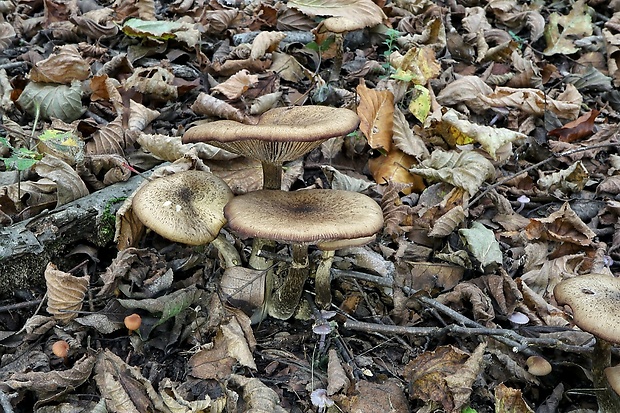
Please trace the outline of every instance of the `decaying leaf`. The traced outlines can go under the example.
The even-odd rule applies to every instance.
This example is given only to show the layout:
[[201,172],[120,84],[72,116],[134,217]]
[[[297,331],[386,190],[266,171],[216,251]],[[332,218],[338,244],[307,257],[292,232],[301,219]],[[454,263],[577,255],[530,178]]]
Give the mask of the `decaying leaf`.
[[429,47],[412,47],[407,51],[405,55],[401,55],[398,51],[394,51],[389,57],[390,65],[396,69],[396,73],[393,74],[392,77],[419,85],[426,85],[430,79],[434,79],[439,75],[441,68],[440,64],[436,59],[434,50]]
[[161,66],[146,68],[137,68],[131,76],[125,80],[125,88],[132,88],[146,95],[163,100],[173,100],[177,98],[178,94],[177,88],[173,84],[174,75],[168,70],[162,67]]
[[585,138],[591,135],[595,132],[594,127],[594,121],[600,113],[598,110],[594,109],[574,120],[566,124],[560,128],[554,129],[548,132],[548,135],[558,137],[561,142],[574,142]]
[[360,129],[366,137],[371,148],[376,149],[385,154],[390,152],[392,145],[394,106],[394,96],[392,92],[385,90],[381,91],[367,88],[365,84],[361,83],[356,89],[360,97],[360,102],[357,109],[357,112],[361,120]]
[[243,399],[246,405],[242,410],[248,413],[260,413],[264,412],[285,413],[288,411],[281,406],[279,398],[276,392],[262,383],[259,379],[246,377],[232,373],[228,381],[232,385],[242,388],[243,394]]
[[336,393],[341,390],[345,390],[349,387],[351,383],[341,363],[336,350],[334,349],[330,349],[329,354],[329,359],[327,372],[328,376],[327,394],[332,395]]
[[135,413],[151,411],[158,411],[165,412],[169,411],[164,404],[160,396],[155,390],[150,381],[143,377],[138,367],[129,366],[119,357],[105,348],[97,357],[95,368],[95,381],[101,395],[105,400],[108,411]]
[[280,43],[286,36],[286,34],[281,32],[261,31],[256,37],[253,42],[250,57],[253,59],[259,59],[263,57],[267,52],[271,52],[277,49]]
[[490,270],[502,265],[503,259],[499,244],[493,232],[482,224],[474,220],[469,229],[463,229],[459,230],[459,234],[463,239],[469,250],[480,264],[483,271]]
[[224,82],[214,86],[212,90],[223,94],[229,99],[234,100],[240,98],[247,90],[258,82],[258,75],[250,75],[249,70],[243,69]]
[[455,186],[466,190],[471,195],[478,191],[483,182],[491,178],[495,175],[495,169],[489,160],[482,155],[473,151],[457,152],[447,152],[437,149],[432,153],[430,158],[421,162],[420,165],[411,167],[410,172],[435,181],[447,182]]
[[583,37],[591,36],[593,32],[592,21],[589,11],[589,7],[585,0],[579,0],[573,4],[571,11],[568,15],[562,16],[554,12],[549,17],[549,21],[545,30],[545,39],[548,47],[542,52],[548,56],[560,53],[568,55],[580,51],[575,45],[574,39],[579,39]]
[[88,289],[90,277],[88,275],[81,277],[76,277],[68,273],[58,270],[56,266],[52,263],[48,263],[44,274],[47,288],[47,311],[60,321],[66,323],[79,316],[77,312],[81,310],[84,298]]
[[467,360],[458,371],[445,377],[446,383],[452,394],[454,401],[455,409],[459,410],[469,403],[473,385],[477,377],[483,369],[485,364],[483,358],[487,344],[481,343],[476,348]]
[[529,224],[525,229],[525,234],[529,240],[539,239],[560,242],[565,242],[585,246],[590,245],[595,235],[595,234],[579,217],[572,209],[568,203],[564,203],[559,210],[550,214],[547,218],[537,219],[531,219]]
[[507,387],[505,384],[501,383],[495,388],[495,401],[496,411],[506,412],[535,413],[524,400],[521,390]]
[[327,18],[326,28],[327,30],[340,33],[345,31],[356,30],[366,27],[371,27],[381,23],[386,17],[382,9],[370,0],[323,0],[319,1],[313,0],[292,0],[287,3],[288,7],[294,8],[312,17],[319,16],[334,16],[331,20]]
[[585,186],[589,177],[589,173],[581,161],[580,161],[573,164],[564,170],[543,176],[537,182],[538,186],[543,190],[550,192],[557,189],[565,193],[576,193],[581,191]]
[[64,45],[55,49],[54,53],[46,59],[36,63],[30,73],[30,79],[35,82],[46,83],[70,84],[74,81],[81,81],[87,79],[90,75],[90,67],[88,63],[80,54],[75,45]]
[[82,88],[80,82],[75,81],[68,85],[53,84],[32,82],[28,83],[17,100],[18,104],[32,116],[34,117],[38,114],[44,119],[48,119],[56,118],[67,122],[71,122],[80,117],[86,109],[82,105]]
[[200,93],[191,108],[196,113],[201,115],[212,116],[244,123],[250,123],[248,117],[243,112],[227,103],[224,101],[211,96],[205,93]]

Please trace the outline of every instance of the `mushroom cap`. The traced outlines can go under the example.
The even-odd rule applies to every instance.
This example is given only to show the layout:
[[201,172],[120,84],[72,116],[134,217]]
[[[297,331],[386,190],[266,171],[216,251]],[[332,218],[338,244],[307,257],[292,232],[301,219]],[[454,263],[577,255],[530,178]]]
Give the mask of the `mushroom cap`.
[[538,356],[530,356],[526,361],[529,373],[535,376],[544,376],[549,374],[552,370],[552,366],[547,360],[542,357]]
[[207,142],[213,145],[244,156],[258,160],[279,163],[297,159],[317,147],[324,141],[333,137],[345,135],[357,129],[360,120],[356,113],[348,109],[314,105],[277,108],[272,109],[261,115],[257,124],[245,124],[229,120],[222,120],[203,124],[193,127],[186,131],[183,137],[183,143]]
[[620,396],[620,366],[616,365],[618,366],[608,367],[604,369],[604,373],[609,384],[612,389]]
[[367,238],[369,243],[373,236],[383,228],[383,217],[381,208],[374,200],[367,196],[356,192],[337,190],[313,189],[294,192],[274,190],[259,190],[235,197],[226,206],[224,211],[229,227],[243,237],[255,237],[289,243],[312,244],[330,243],[334,241]]
[[554,289],[554,295],[558,304],[571,306],[573,314],[573,322],[583,330],[609,342],[620,343],[620,312],[618,308],[620,304],[620,279],[604,274],[588,274],[566,279],[557,284]]
[[154,180],[141,187],[133,197],[132,206],[134,212],[143,224],[167,239],[191,245],[202,245],[210,242],[217,237],[221,229],[226,223],[223,212],[223,208],[234,195],[225,182],[218,177],[208,172],[194,170],[181,172]]

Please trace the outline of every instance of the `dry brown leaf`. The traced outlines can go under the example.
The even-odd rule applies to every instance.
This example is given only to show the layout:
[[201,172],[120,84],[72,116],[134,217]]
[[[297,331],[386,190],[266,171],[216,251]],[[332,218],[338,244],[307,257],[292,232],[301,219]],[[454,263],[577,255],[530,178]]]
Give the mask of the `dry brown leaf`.
[[10,46],[12,42],[16,37],[16,33],[14,28],[12,24],[7,22],[2,22],[0,25],[0,51],[4,50],[9,46]]
[[413,192],[422,192],[425,187],[424,182],[420,176],[409,172],[409,168],[417,164],[417,160],[413,157],[402,152],[395,146],[386,156],[382,155],[369,159],[368,164],[369,169],[375,180],[378,184],[384,184],[391,181],[395,183],[399,183],[409,185],[402,191],[407,194]]
[[593,239],[596,234],[582,221],[572,209],[567,201],[559,210],[551,214],[547,218],[537,219],[531,219],[530,223],[525,229],[525,235],[528,240],[540,239],[543,240],[550,240],[560,242],[565,242],[585,246],[591,245]]
[[463,267],[440,263],[420,262],[414,262],[406,261],[407,269],[401,281],[403,286],[411,288],[414,291],[426,291],[429,293],[436,291],[448,291],[455,287],[462,279],[465,271]]
[[554,129],[548,132],[548,135],[558,137],[561,142],[569,142],[569,143],[589,137],[595,132],[595,127],[594,123],[596,118],[600,113],[598,110],[594,109],[574,120],[564,125],[560,128]]
[[87,79],[90,75],[90,67],[88,63],[80,54],[75,45],[67,45],[58,47],[50,57],[37,63],[32,69],[30,73],[30,79],[35,82],[52,83],[71,84],[72,81],[77,80],[81,81]]
[[395,77],[405,79],[417,85],[426,85],[430,80],[438,77],[441,71],[441,65],[437,60],[433,49],[429,47],[412,47],[407,51],[405,55],[401,55],[399,51],[394,51],[389,57],[390,65],[396,69]]
[[333,18],[327,19],[323,23],[326,29],[333,32],[341,33],[345,31],[350,31],[362,29],[362,28],[375,26],[387,19],[382,9],[370,0],[292,0],[287,3],[287,6],[298,10],[307,15],[312,17],[319,16],[334,16]]
[[259,59],[263,57],[266,53],[271,52],[277,49],[280,43],[286,36],[286,34],[281,32],[277,32],[261,31],[256,37],[252,43],[252,47],[250,55],[251,59]]
[[206,116],[212,116],[235,121],[242,123],[251,123],[249,117],[238,109],[229,104],[224,101],[204,93],[200,93],[191,107],[191,108],[196,114]]
[[472,110],[477,113],[483,113],[489,106],[478,101],[480,96],[486,96],[493,93],[493,89],[477,76],[464,76],[450,83],[444,88],[439,93],[436,97],[438,103],[444,106],[449,106],[463,103]]
[[68,273],[58,270],[56,266],[52,263],[48,263],[44,273],[47,290],[47,311],[60,321],[66,323],[77,317],[77,311],[81,310],[84,298],[88,289],[90,277],[87,275],[83,277],[76,277]]
[[404,412],[409,412],[410,406],[400,381],[395,378],[390,378],[381,382],[373,382],[366,380],[361,380],[356,383],[354,395],[344,395],[339,402],[344,408],[344,412]]
[[393,125],[394,113],[394,95],[389,91],[384,90],[380,91],[367,88],[364,82],[357,86],[356,90],[360,97],[360,101],[357,110],[358,115],[361,121],[359,128],[366,137],[371,148],[380,150],[383,154],[387,154],[392,148]]
[[581,161],[579,161],[569,166],[567,169],[541,176],[537,182],[537,186],[543,191],[547,193],[552,193],[557,190],[568,194],[581,192],[585,186],[589,178],[589,173]]
[[464,222],[465,218],[465,212],[460,204],[446,212],[436,220],[428,234],[431,237],[439,238],[448,236]]
[[299,61],[289,54],[278,52],[273,52],[272,57],[273,61],[270,70],[278,74],[284,80],[295,83],[305,80],[306,74],[310,72],[300,64]]
[[327,371],[328,377],[327,394],[331,396],[342,390],[346,391],[351,383],[343,367],[335,349],[329,349],[329,358]]
[[437,301],[456,309],[461,310],[470,305],[475,320],[481,324],[492,325],[495,317],[495,311],[491,299],[477,286],[471,282],[461,282],[451,291],[437,297]]
[[382,197],[380,204],[383,212],[384,220],[384,232],[393,237],[400,235],[404,230],[400,225],[405,217],[410,214],[410,207],[402,203],[399,193],[406,188],[406,185],[389,181]]
[[495,387],[495,408],[497,412],[518,413],[534,413],[534,412],[525,401],[523,398],[521,390],[508,387],[502,383]]
[[415,157],[419,161],[428,158],[430,154],[423,140],[419,135],[415,134],[406,119],[402,111],[396,107],[394,111],[393,130],[393,141],[397,148],[407,154]]
[[445,376],[445,380],[452,394],[454,401],[454,410],[459,411],[469,403],[473,385],[477,377],[484,368],[485,363],[483,358],[486,347],[486,343],[480,343],[458,371],[453,374]]
[[248,69],[243,69],[229,78],[224,82],[212,88],[213,91],[218,92],[224,95],[229,99],[234,100],[239,98],[250,88],[257,84],[259,80],[257,75],[250,75]]
[[421,354],[407,364],[404,371],[403,375],[409,382],[409,389],[411,397],[427,402],[432,401],[439,403],[446,411],[453,411],[454,407],[454,400],[453,395],[445,379],[448,376],[457,373],[462,366],[468,359],[468,354],[452,346],[441,346],[432,351],[427,351]]
[[167,411],[162,399],[152,386],[151,382],[142,376],[139,368],[130,366],[109,350],[105,349],[98,354],[95,369],[95,374],[94,378],[102,398],[106,400],[106,406],[109,411],[132,413],[138,413],[150,411]]
[[265,279],[266,272],[263,270],[257,270],[250,268],[244,268],[239,265],[234,267],[226,268],[221,278],[219,285],[222,292],[222,298],[235,307],[240,308],[247,314],[251,314],[255,311],[262,308],[265,300]]
[[70,369],[59,371],[49,371],[45,372],[39,371],[21,372],[13,373],[4,383],[11,388],[15,390],[21,389],[33,392],[37,394],[38,398],[45,399],[66,391],[77,388],[89,379],[95,362],[95,356],[85,356],[75,362],[75,363]]
[[233,386],[243,388],[243,399],[246,404],[243,411],[250,413],[251,412],[260,413],[264,412],[281,413],[287,413],[288,411],[280,406],[280,401],[276,392],[262,383],[259,379],[246,377],[235,374],[231,374],[227,382]]
[[145,106],[130,99],[130,108],[128,124],[128,130],[134,130],[141,131],[145,129],[148,125],[160,115],[160,112],[156,110],[148,108]]
[[131,76],[125,80],[124,85],[126,89],[133,88],[139,92],[162,101],[175,100],[178,95],[177,87],[173,85],[174,75],[168,70],[160,66],[155,67],[143,68],[137,68]]
[[67,163],[51,155],[45,155],[40,161],[35,164],[33,169],[39,176],[50,179],[56,183],[57,202],[57,206],[63,205],[72,201],[83,197],[89,194],[88,189],[82,180],[74,169],[70,167]]

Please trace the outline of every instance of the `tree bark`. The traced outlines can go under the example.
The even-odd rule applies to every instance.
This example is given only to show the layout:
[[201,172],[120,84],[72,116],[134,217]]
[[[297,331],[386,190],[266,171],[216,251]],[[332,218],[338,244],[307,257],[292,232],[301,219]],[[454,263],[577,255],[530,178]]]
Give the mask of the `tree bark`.
[[102,219],[106,210],[113,216],[122,202],[109,202],[115,199],[129,196],[144,179],[135,175],[126,182],[117,183],[79,199],[50,211],[44,212],[33,218],[0,229],[0,296],[4,296],[13,292],[17,289],[26,289],[44,284],[43,273],[48,262],[62,261],[75,243],[84,243],[99,247],[110,243],[114,235],[114,224]]

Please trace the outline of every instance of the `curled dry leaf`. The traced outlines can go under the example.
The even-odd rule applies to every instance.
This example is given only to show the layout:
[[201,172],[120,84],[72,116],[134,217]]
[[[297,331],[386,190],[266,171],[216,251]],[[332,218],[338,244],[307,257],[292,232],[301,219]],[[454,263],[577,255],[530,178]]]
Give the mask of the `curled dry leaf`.
[[200,93],[191,108],[196,114],[200,115],[217,117],[225,119],[232,120],[242,123],[251,123],[250,118],[241,111],[224,101],[204,93]]
[[225,81],[212,88],[213,91],[218,92],[224,95],[229,99],[234,100],[239,98],[251,87],[257,84],[259,79],[257,75],[251,75],[247,69],[243,69],[235,74]]
[[529,224],[525,229],[525,235],[528,240],[540,239],[545,240],[550,240],[558,242],[565,242],[582,246],[586,246],[591,245],[593,239],[596,234],[586,225],[572,209],[567,201],[559,210],[550,214],[547,218],[537,219],[531,219]]
[[534,413],[534,410],[532,410],[524,399],[520,389],[515,389],[507,387],[504,383],[501,383],[495,387],[495,405],[496,411],[511,412]]
[[476,321],[483,324],[493,325],[493,320],[495,317],[495,311],[491,300],[479,287],[472,283],[466,281],[458,284],[452,291],[443,294],[437,297],[437,301],[445,305],[451,306],[453,308],[464,308],[467,304],[471,305],[471,310]]
[[85,196],[89,194],[87,187],[74,169],[70,167],[67,163],[51,155],[45,155],[41,160],[34,165],[35,172],[42,177],[50,179],[56,183],[57,201],[57,206],[63,205],[77,199]]
[[543,176],[537,182],[538,187],[542,190],[549,193],[556,189],[568,194],[580,192],[585,186],[589,178],[589,173],[581,161],[578,161],[570,166],[566,169]]
[[255,99],[250,108],[250,114],[254,116],[260,115],[269,110],[276,107],[282,96],[282,91],[270,93],[261,96]]
[[336,18],[328,19],[324,24],[327,30],[339,33],[346,31],[358,30],[367,27],[375,26],[388,19],[381,8],[370,0],[324,0],[320,1],[310,0],[292,0],[287,3],[287,6],[298,10],[311,17],[320,16],[333,16]]
[[143,377],[138,367],[129,366],[119,357],[107,349],[98,354],[95,369],[95,381],[101,395],[105,400],[108,411],[135,413],[154,411],[168,412],[160,396],[154,389],[150,381]]
[[341,390],[346,391],[350,385],[351,382],[343,367],[335,349],[329,349],[329,358],[327,371],[328,377],[327,394],[331,396]]
[[11,43],[16,36],[16,32],[11,23],[6,22],[2,22],[0,25],[0,51],[6,50],[5,49],[12,44]]
[[144,94],[164,101],[169,100],[175,100],[178,95],[177,88],[173,85],[174,75],[168,70],[162,67],[158,66],[157,67],[141,68],[137,68],[131,76],[125,80],[125,89],[133,88],[139,92]]
[[600,113],[598,110],[594,109],[574,120],[564,125],[560,128],[549,131],[547,135],[558,137],[561,142],[574,142],[590,136],[595,132],[594,124],[595,120]]
[[56,266],[52,263],[48,263],[44,273],[47,290],[47,311],[60,321],[66,323],[77,317],[77,311],[81,310],[84,298],[88,288],[90,278],[88,275],[83,277],[76,277],[68,273],[58,270]]
[[482,155],[476,152],[470,151],[460,152],[446,152],[439,149],[433,151],[430,158],[421,162],[418,166],[411,167],[410,172],[435,181],[446,182],[465,190],[471,195],[478,191],[483,182],[495,176],[495,169],[491,162]]
[[470,252],[480,264],[482,272],[487,272],[502,265],[503,259],[502,253],[498,242],[493,231],[487,228],[478,221],[473,221],[470,229],[460,229],[459,233]]
[[186,387],[186,382],[181,384],[173,382],[167,377],[161,381],[158,387],[164,404],[169,408],[171,412],[178,413],[186,413],[203,412],[220,413],[224,409],[212,408],[220,404],[211,399],[208,394],[203,394],[197,397],[193,393],[193,389],[189,388],[189,382]]
[[261,31],[256,37],[253,42],[250,57],[253,59],[259,59],[263,57],[267,52],[271,52],[277,49],[280,43],[286,36],[286,34],[281,32]]
[[94,133],[86,145],[86,153],[92,155],[113,154],[124,155],[124,148],[126,147],[125,136],[125,130],[123,127],[122,116],[118,116],[116,119],[104,126]]
[[12,389],[15,390],[31,391],[37,394],[38,398],[43,399],[53,396],[68,390],[77,388],[89,379],[96,360],[94,356],[84,356],[73,365],[70,369],[59,371],[50,371],[44,372],[36,371],[32,371],[25,373],[13,373],[4,383]]
[[75,45],[65,45],[56,48],[51,56],[44,60],[37,62],[30,72],[30,79],[35,82],[46,83],[70,84],[74,81],[81,81],[87,79],[90,75],[90,66],[86,60],[81,55]]
[[131,130],[136,130],[141,131],[145,129],[147,125],[148,125],[160,115],[159,111],[148,108],[145,106],[130,99],[130,108],[128,124],[128,128]]
[[437,60],[433,49],[429,47],[412,47],[407,51],[405,55],[401,55],[398,51],[394,51],[389,57],[390,65],[396,69],[395,78],[405,80],[413,83],[417,85],[425,85],[432,79],[437,78],[441,71],[441,65]]
[[384,220],[384,232],[393,237],[400,235],[404,230],[400,225],[405,217],[409,215],[411,208],[407,205],[403,204],[400,198],[399,192],[403,191],[406,187],[406,185],[389,181],[381,200],[380,204],[383,212]]
[[465,218],[465,212],[461,205],[457,205],[457,206],[449,210],[440,217],[435,221],[431,230],[428,234],[431,237],[441,238],[449,235],[464,222]]
[[419,161],[428,158],[430,154],[421,137],[413,132],[402,111],[396,107],[394,111],[393,128],[393,141],[397,148],[407,154],[415,157]]
[[447,375],[445,378],[446,383],[452,394],[455,410],[459,411],[469,403],[473,385],[485,365],[483,357],[485,352],[486,347],[486,343],[480,343],[474,351],[457,372]]
[[479,96],[484,96],[492,94],[493,89],[477,76],[464,76],[452,82],[442,89],[436,97],[438,103],[444,106],[449,106],[456,105],[460,103],[464,103],[470,109],[477,113],[483,113],[489,106],[479,101]]
[[375,184],[366,179],[353,177],[346,175],[329,165],[324,165],[320,168],[326,176],[332,189],[344,190],[356,192],[362,192],[375,185]]
[[403,192],[407,194],[414,192],[418,193],[423,191],[425,187],[424,181],[420,175],[416,173],[412,173],[410,168],[417,164],[417,160],[412,156],[406,154],[394,146],[386,155],[380,155],[377,157],[369,159],[368,164],[369,169],[375,181],[379,184],[384,184],[390,181],[407,185]]
[[260,413],[264,412],[285,413],[288,411],[281,406],[279,398],[276,392],[264,384],[257,378],[250,378],[235,374],[231,374],[229,378],[228,383],[236,387],[241,387],[243,391],[243,399],[246,404],[244,411],[247,413]]

